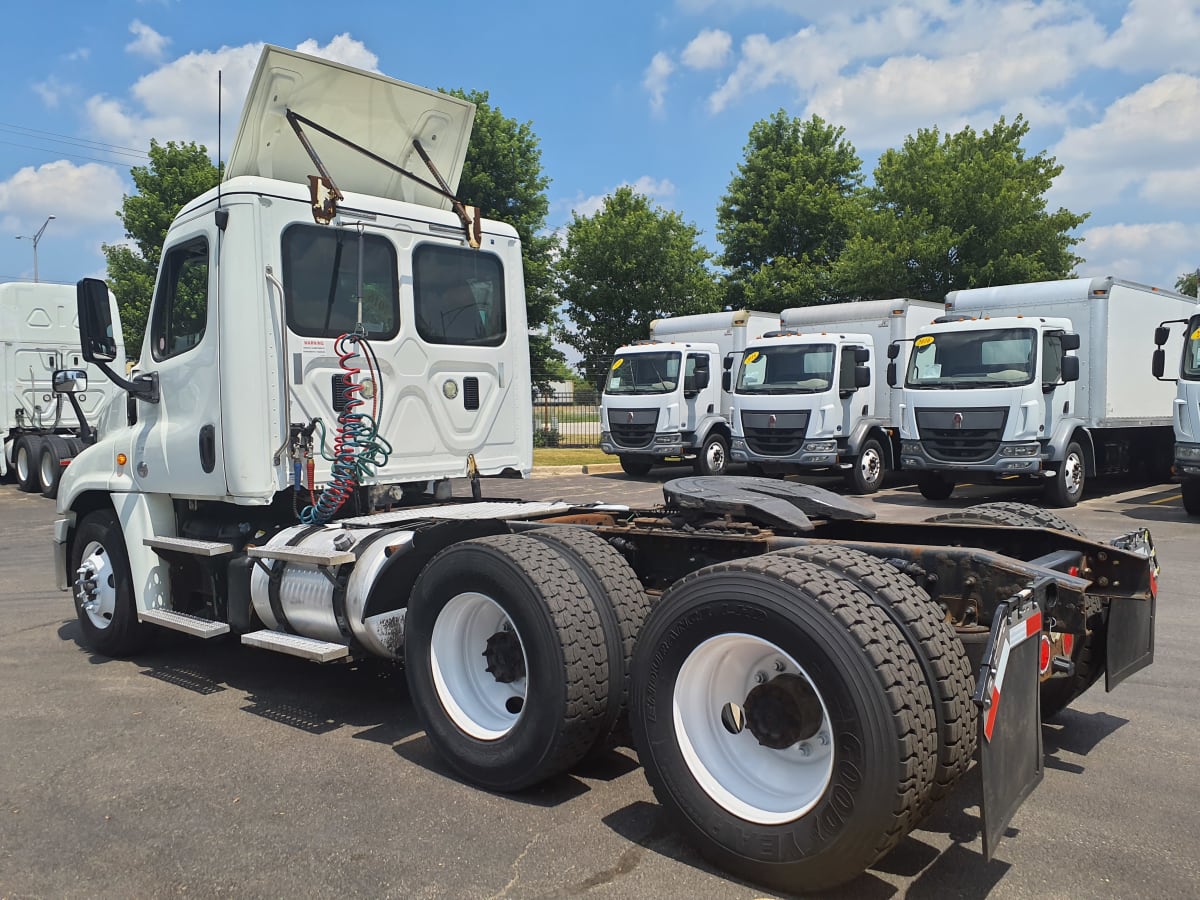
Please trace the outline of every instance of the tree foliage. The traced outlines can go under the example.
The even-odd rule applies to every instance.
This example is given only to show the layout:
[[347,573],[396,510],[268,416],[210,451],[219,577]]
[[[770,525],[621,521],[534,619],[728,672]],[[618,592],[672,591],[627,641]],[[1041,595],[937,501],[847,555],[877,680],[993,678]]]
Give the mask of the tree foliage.
[[947,292],[958,289],[1067,278],[1081,259],[1070,250],[1080,240],[1068,234],[1088,217],[1062,208],[1048,213],[1045,194],[1063,168],[1043,152],[1029,157],[1020,144],[1030,128],[1020,115],[1011,124],[1001,118],[993,128],[978,134],[970,127],[943,138],[936,129],[920,130],[899,148],[886,151],[879,160],[872,186],[862,192],[864,208],[835,268],[835,279],[842,293],[875,298],[902,296],[941,301]]
[[483,215],[513,225],[521,239],[528,324],[530,329],[530,366],[534,373],[553,372],[552,362],[565,359],[552,345],[550,333],[556,321],[557,299],[554,294],[551,261],[556,245],[554,236],[538,233],[544,228],[549,205],[546,193],[551,180],[542,173],[540,143],[529,122],[521,123],[506,117],[490,102],[488,92],[455,90],[448,92],[476,105],[474,124],[457,194],[464,202],[479,207]]
[[1178,278],[1175,284],[1175,288],[1179,293],[1194,297],[1200,296],[1198,289],[1200,286],[1200,269],[1191,272],[1185,273]]
[[140,351],[164,240],[170,224],[183,205],[216,185],[221,178],[221,169],[212,162],[205,147],[193,142],[160,144],[152,138],[149,151],[150,164],[131,168],[136,193],[124,195],[121,209],[117,213],[132,244],[102,245],[107,264],[109,284],[118,302],[127,349],[131,358],[136,358]]
[[719,261],[729,269],[726,302],[732,306],[774,311],[816,303],[834,297],[831,269],[849,237],[857,208],[853,199],[862,182],[862,164],[852,144],[844,138],[844,130],[814,116],[807,121],[791,118],[781,110],[752,126],[742,160],[717,210],[718,236],[725,249]]
[[581,353],[581,369],[593,384],[599,384],[612,353],[617,347],[648,336],[650,323],[660,317],[715,311],[720,307],[719,286],[707,264],[711,255],[699,242],[699,231],[678,214],[652,206],[648,198],[625,186],[605,198],[604,207],[592,217],[574,216],[567,229],[566,244],[556,264],[560,297],[575,330],[562,330],[562,339]]

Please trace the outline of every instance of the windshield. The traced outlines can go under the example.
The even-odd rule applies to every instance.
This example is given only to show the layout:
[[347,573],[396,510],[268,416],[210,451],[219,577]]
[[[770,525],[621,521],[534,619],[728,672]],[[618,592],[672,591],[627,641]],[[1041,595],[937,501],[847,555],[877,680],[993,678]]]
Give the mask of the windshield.
[[1195,316],[1188,322],[1181,373],[1182,378],[1186,380],[1200,380],[1200,316]]
[[993,329],[929,334],[916,337],[910,357],[905,385],[910,388],[979,388],[1026,384],[1033,380],[1036,364],[1036,332],[1032,329]]
[[664,351],[620,354],[613,358],[604,393],[621,395],[642,394],[661,394],[673,392],[678,384],[681,353]]
[[784,345],[752,349],[745,355],[738,376],[735,392],[750,394],[779,394],[816,393],[829,390],[832,384],[835,354],[833,344],[806,344],[790,346]]

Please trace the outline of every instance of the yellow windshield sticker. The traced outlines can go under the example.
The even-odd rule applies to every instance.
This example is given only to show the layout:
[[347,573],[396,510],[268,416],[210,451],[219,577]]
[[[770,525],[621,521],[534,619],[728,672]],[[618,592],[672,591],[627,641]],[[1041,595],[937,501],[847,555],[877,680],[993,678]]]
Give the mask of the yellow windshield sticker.
[[617,358],[613,363],[611,367],[612,371],[615,371],[620,368],[623,364],[625,360],[622,358]]
[[744,362],[746,364],[752,364],[759,358],[760,354],[758,351],[753,351],[745,357]]
[[1200,328],[1198,328],[1190,334],[1190,339],[1193,341],[1200,340]]
[[914,343],[915,347],[922,348],[930,345],[934,343],[934,337],[930,335],[925,335],[916,339]]

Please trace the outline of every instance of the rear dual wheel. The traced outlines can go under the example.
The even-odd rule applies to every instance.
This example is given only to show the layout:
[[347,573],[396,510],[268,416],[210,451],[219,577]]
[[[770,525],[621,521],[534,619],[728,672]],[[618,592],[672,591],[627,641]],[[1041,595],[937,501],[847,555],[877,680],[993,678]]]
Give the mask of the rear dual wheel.
[[37,492],[40,488],[38,477],[38,469],[42,438],[36,436],[26,435],[17,439],[13,454],[13,466],[18,486],[21,491],[29,493]]

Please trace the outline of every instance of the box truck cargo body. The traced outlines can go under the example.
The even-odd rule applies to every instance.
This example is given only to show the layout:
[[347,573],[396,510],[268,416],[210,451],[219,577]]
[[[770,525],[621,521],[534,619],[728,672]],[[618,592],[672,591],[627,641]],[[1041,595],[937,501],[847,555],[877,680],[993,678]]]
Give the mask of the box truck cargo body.
[[957,481],[987,477],[1016,477],[1044,481],[1050,502],[1060,506],[1075,505],[1089,476],[1123,473],[1141,465],[1154,477],[1168,477],[1172,456],[1172,387],[1155,379],[1147,366],[1137,364],[1136,346],[1147,347],[1160,320],[1185,317],[1195,310],[1195,298],[1108,277],[1073,279],[952,292],[947,296],[945,321],[931,326],[915,338],[904,381],[901,427],[903,466],[917,471],[919,487],[927,498],[946,498]]
[[748,345],[733,389],[732,458],[775,473],[836,469],[843,472],[852,491],[871,493],[881,486],[887,471],[899,465],[899,446],[895,433],[898,405],[883,375],[889,344],[904,341],[942,312],[940,304],[894,298],[788,309],[781,314],[782,331]]

